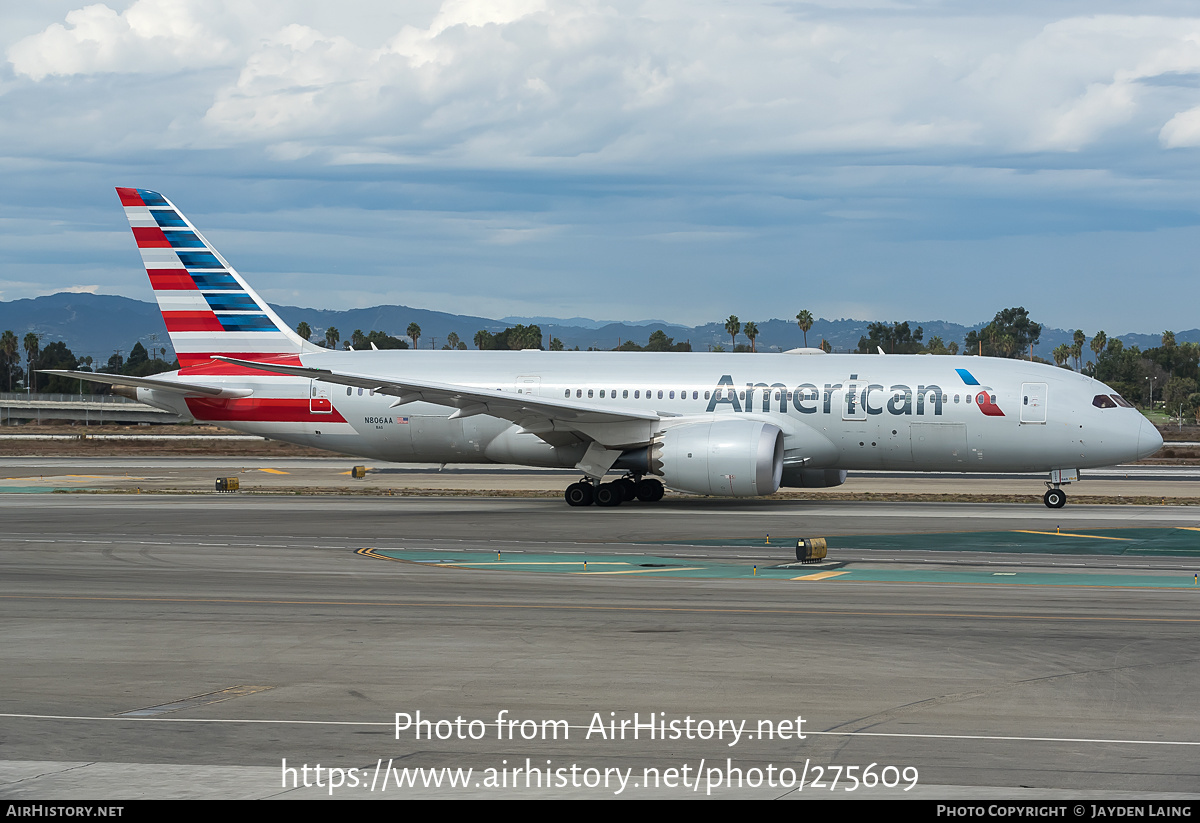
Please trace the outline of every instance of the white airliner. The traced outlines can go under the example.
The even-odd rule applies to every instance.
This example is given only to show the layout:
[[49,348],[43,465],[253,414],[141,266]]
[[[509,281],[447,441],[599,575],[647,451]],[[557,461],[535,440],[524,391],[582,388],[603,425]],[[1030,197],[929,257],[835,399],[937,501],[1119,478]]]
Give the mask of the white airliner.
[[1106,385],[1080,374],[1042,364],[998,358],[904,355],[832,355],[806,348],[780,354],[632,353],[512,351],[333,351],[313,345],[292,332],[196,228],[163,196],[147,189],[117,188],[182,368],[150,378],[54,371],[105,384],[150,405],[249,433],[373,459],[400,462],[509,464],[577,469],[583,477],[564,491],[571,506],[659,500],[665,487],[698,494],[739,497],[773,494],[781,487],[840,486],[850,470],[1049,473],[1044,503],[1056,509],[1067,501],[1062,486],[1079,478],[1079,470],[1146,458],[1162,446],[1161,436],[1138,411]]

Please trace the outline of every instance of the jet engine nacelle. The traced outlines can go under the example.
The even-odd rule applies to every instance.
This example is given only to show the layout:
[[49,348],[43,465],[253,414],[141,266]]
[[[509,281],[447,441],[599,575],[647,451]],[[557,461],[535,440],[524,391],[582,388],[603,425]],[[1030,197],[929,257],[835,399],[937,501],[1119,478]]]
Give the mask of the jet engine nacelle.
[[720,496],[744,497],[772,494],[779,489],[783,468],[784,438],[782,430],[773,424],[750,420],[718,420],[710,422],[684,424],[669,428],[652,448],[651,472],[662,476],[666,485],[677,490]]

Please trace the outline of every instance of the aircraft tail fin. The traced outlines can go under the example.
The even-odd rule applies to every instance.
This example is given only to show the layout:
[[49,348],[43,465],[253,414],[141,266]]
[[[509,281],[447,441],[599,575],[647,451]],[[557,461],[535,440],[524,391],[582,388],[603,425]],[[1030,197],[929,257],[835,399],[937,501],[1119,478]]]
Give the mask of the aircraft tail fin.
[[117,187],[117,192],[123,205],[183,373],[240,374],[239,367],[212,359],[216,354],[248,360],[280,359],[299,363],[299,353],[322,350],[294,333],[223,257],[168,199],[151,190]]

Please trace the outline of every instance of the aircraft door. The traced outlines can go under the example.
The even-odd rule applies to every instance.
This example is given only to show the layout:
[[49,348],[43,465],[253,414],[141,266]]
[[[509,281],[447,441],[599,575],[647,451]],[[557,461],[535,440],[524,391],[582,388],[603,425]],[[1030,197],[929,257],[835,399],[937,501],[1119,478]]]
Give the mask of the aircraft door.
[[1023,383],[1021,388],[1022,402],[1020,414],[1020,424],[1045,424],[1047,420],[1046,402],[1047,390],[1047,383]]
[[330,384],[315,379],[310,381],[309,399],[310,409],[310,413],[323,414],[332,414],[333,408],[330,397]]
[[842,420],[867,420],[867,393],[869,381],[853,373],[845,383],[842,402]]

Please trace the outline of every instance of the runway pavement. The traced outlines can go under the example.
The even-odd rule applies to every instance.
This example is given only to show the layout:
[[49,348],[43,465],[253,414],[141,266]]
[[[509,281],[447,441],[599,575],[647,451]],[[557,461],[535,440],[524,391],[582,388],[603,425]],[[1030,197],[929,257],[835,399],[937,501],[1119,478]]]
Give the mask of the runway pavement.
[[[904,535],[1023,529],[1038,531],[1200,526],[1200,510],[1170,506],[1076,506],[1053,512],[1039,505],[668,499],[655,506],[575,510],[557,500],[307,496],[0,495],[0,633],[4,637],[0,700],[0,796],[7,800],[160,797],[594,797],[697,796],[805,798],[1195,798],[1200,792],[1194,686],[1200,671],[1200,590],[1189,585],[1200,558],[1044,555],[844,547],[831,558],[841,570],[987,570],[988,584],[774,578],[656,578],[654,574],[594,575],[421,565],[362,556],[359,549],[429,552],[450,559],[470,553],[569,560],[648,556],[679,562],[769,567],[792,560],[785,538],[800,535]],[[1030,569],[1064,574],[1061,584],[1029,586],[1015,582]],[[1152,589],[1121,583],[1139,575],[1178,578],[1178,585]],[[433,723],[396,731],[395,715]],[[466,787],[448,785],[457,769],[473,769]],[[647,738],[651,716],[667,734]],[[1113,586],[1082,581],[1115,574]]]
[[[426,464],[373,463],[349,458],[311,457],[272,458],[260,457],[6,457],[0,457],[0,494],[90,490],[102,492],[212,492],[218,477],[237,476],[243,493],[438,494],[559,497],[579,472],[488,465],[439,467]],[[1045,475],[882,472],[852,472],[844,485],[827,489],[783,489],[780,496],[811,499],[841,499],[870,496],[902,496],[935,500],[987,498],[1036,503],[1045,491]],[[1098,502],[1139,502],[1200,503],[1200,466],[1166,466],[1132,465],[1084,472],[1082,482],[1065,487],[1070,500]],[[364,464],[368,471],[363,479],[352,478],[351,468]]]

